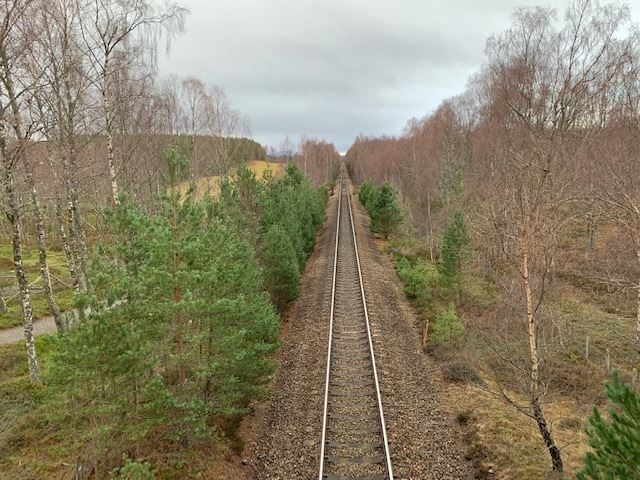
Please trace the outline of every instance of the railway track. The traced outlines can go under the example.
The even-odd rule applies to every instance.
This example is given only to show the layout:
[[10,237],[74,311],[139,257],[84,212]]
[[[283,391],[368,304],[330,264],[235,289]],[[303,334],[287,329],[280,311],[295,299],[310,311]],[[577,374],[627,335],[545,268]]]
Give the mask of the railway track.
[[394,480],[371,333],[354,226],[350,195],[343,171],[339,180],[338,216],[337,214],[330,321],[325,387],[319,473],[318,480]]

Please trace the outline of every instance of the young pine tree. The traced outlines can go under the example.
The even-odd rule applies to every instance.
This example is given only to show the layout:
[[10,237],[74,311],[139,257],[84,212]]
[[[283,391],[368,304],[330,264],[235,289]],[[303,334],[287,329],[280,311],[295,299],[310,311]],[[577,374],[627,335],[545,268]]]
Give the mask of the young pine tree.
[[96,295],[93,312],[86,321],[62,335],[50,372],[50,383],[64,403],[70,402],[76,407],[69,415],[90,419],[95,428],[90,430],[90,443],[98,456],[124,445],[129,446],[154,434],[183,445],[213,433],[212,428],[224,417],[242,412],[250,400],[259,394],[273,367],[269,357],[278,345],[278,318],[263,287],[263,277],[253,247],[239,236],[235,226],[219,214],[212,200],[194,201],[191,189],[184,193],[175,188],[186,168],[186,160],[180,152],[171,150],[166,153],[169,169],[169,184],[158,213],[150,214],[134,202],[125,198],[107,214],[112,242],[102,247],[102,255],[96,260],[92,271]]
[[441,258],[438,267],[441,281],[444,286],[456,289],[460,300],[461,294],[461,283],[464,266],[471,254],[471,240],[462,213],[458,211],[454,211],[443,234],[441,250]]
[[361,203],[368,212],[371,209],[370,204],[376,192],[376,188],[373,183],[367,180],[362,183],[358,189],[358,198]]
[[615,372],[612,380],[605,388],[606,394],[612,406],[609,410],[609,421],[605,419],[596,407],[589,421],[590,425],[587,432],[591,449],[585,456],[583,470],[576,476],[580,480],[635,479],[640,478],[640,397],[637,392],[620,380],[619,375]]
[[396,229],[401,222],[403,217],[395,189],[388,183],[386,182],[378,187],[373,187],[373,191],[367,195],[366,200],[367,210],[371,219],[371,230],[376,233],[382,233],[386,239]]
[[288,303],[294,300],[299,295],[300,274],[300,270],[297,259],[296,253],[285,230],[277,223],[270,227],[265,236],[266,249],[265,252],[265,285],[277,307],[281,309]]

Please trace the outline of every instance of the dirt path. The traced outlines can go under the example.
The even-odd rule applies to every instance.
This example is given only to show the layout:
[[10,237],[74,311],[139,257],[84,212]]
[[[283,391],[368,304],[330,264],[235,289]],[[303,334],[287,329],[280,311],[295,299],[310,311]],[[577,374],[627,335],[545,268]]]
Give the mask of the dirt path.
[[[18,342],[19,341],[24,340],[24,328],[21,326],[0,330],[0,345]],[[34,334],[39,335],[47,333],[51,333],[56,331],[56,326],[53,317],[49,316],[34,321]]]
[[[421,350],[415,327],[416,320],[403,295],[393,268],[388,259],[379,252],[370,234],[360,204],[354,199],[354,220],[358,237],[366,293],[371,320],[382,394],[396,479],[459,479],[474,478],[471,469],[462,456],[464,450],[453,429],[453,421],[439,408],[437,391],[431,380],[429,359]],[[335,195],[328,206],[328,220],[319,236],[316,248],[308,263],[302,282],[301,297],[290,310],[283,328],[283,345],[280,355],[280,368],[275,378],[273,397],[255,419],[254,432],[244,452],[244,463],[253,471],[244,478],[263,480],[317,479],[328,327],[336,208]]]

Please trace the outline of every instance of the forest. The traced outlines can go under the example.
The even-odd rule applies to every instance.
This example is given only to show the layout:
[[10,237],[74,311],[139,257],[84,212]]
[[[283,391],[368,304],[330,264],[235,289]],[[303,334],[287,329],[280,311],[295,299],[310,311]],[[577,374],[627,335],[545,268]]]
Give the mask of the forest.
[[[281,346],[298,338],[326,341],[301,329],[320,326],[330,315],[313,302],[313,312],[295,310],[304,288],[329,298],[318,269],[338,259],[338,233],[334,257],[325,258],[341,198],[353,194],[353,239],[362,220],[370,229],[357,240],[363,251],[361,291],[394,285],[416,320],[410,327],[418,351],[408,362],[435,366],[426,373],[441,407],[425,414],[451,420],[452,438],[461,437],[460,463],[470,464],[477,479],[640,478],[640,399],[640,28],[625,5],[576,0],[560,11],[542,7],[517,8],[509,28],[488,38],[481,67],[468,80],[466,89],[420,118],[411,118],[398,136],[357,136],[344,155],[320,135],[287,136],[278,147],[255,140],[249,119],[221,86],[185,72],[179,76],[159,74],[159,57],[185,33],[190,10],[170,0],[0,0],[0,449],[0,479],[74,479],[233,478],[219,473],[229,459],[244,467],[246,439],[261,440],[244,435],[254,413],[268,408],[277,388],[294,386],[320,402],[322,393],[286,376],[294,371]],[[317,449],[310,424],[294,426],[296,447]],[[325,365],[312,343],[285,350],[314,365]],[[367,277],[374,262],[381,253],[390,265],[382,281]],[[371,295],[372,313],[390,299]],[[381,364],[381,379],[389,382],[391,366]],[[418,395],[398,388],[389,396]]]
[[[420,316],[423,344],[440,365],[448,386],[452,411],[465,431],[469,452],[481,478],[490,478],[495,468],[509,471],[509,478],[543,478],[545,470],[570,471],[580,467],[587,443],[584,432],[592,405],[604,406],[603,386],[614,370],[629,385],[638,385],[640,333],[640,37],[626,7],[585,1],[571,3],[563,13],[540,7],[517,9],[510,28],[488,39],[483,66],[468,80],[467,89],[422,118],[409,120],[402,135],[395,137],[358,137],[345,155],[354,179],[361,183],[360,196],[371,215],[370,190],[393,185],[406,218],[385,245]],[[580,478],[636,478],[637,442],[627,443],[627,470]]]
[[[193,77],[160,77],[157,72],[158,51],[183,32],[187,9],[171,2],[79,0],[8,0],[1,3],[0,52],[0,146],[2,189],[0,196],[0,327],[23,327],[23,341],[0,345],[0,478],[161,478],[203,474],[240,441],[235,434],[238,424],[255,400],[263,397],[275,367],[273,356],[279,345],[280,314],[298,296],[301,272],[322,222],[337,153],[330,143],[306,139],[304,157],[290,158],[268,150],[251,138],[248,118],[233,106],[222,88]],[[34,321],[42,317],[51,318],[57,334],[35,337]],[[215,178],[215,189],[197,189],[199,180]]]

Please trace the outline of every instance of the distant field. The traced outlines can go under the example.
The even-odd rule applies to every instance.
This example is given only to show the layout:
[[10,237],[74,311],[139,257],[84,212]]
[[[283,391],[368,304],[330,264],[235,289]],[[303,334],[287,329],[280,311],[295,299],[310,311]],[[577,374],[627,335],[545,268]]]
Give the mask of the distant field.
[[[199,199],[208,194],[213,197],[216,197],[219,193],[219,183],[222,176],[207,176],[195,180],[195,197]],[[276,176],[281,175],[285,168],[285,164],[262,161],[249,161],[246,165],[248,168],[255,172],[258,178],[263,178],[267,172],[271,172],[272,175]],[[179,187],[181,192],[184,192],[191,184],[191,182],[183,182]]]

